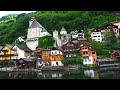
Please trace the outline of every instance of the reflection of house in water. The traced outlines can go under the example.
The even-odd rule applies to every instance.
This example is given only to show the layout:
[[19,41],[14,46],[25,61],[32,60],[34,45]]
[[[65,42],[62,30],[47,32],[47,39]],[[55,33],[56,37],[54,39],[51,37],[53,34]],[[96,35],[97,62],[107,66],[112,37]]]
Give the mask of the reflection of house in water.
[[62,73],[54,72],[39,72],[37,73],[38,77],[41,77],[43,79],[62,79]]
[[90,69],[92,70],[84,70],[85,77],[86,76],[91,77],[91,79],[99,79],[97,71]]

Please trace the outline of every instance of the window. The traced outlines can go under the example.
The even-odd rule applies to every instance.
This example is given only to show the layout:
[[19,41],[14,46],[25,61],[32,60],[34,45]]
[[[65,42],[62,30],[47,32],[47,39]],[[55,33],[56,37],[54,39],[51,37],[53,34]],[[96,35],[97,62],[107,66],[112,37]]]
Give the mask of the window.
[[19,63],[23,63],[23,60],[20,60]]
[[68,55],[65,56],[68,57]]
[[87,59],[85,59],[85,62],[87,62]]
[[82,53],[85,54],[85,52]]
[[92,52],[92,54],[95,54],[95,52]]
[[92,59],[89,59],[89,63],[91,60]]
[[48,58],[48,56],[43,56],[44,58]]
[[85,53],[88,54],[88,52]]
[[95,58],[94,61],[96,61]]

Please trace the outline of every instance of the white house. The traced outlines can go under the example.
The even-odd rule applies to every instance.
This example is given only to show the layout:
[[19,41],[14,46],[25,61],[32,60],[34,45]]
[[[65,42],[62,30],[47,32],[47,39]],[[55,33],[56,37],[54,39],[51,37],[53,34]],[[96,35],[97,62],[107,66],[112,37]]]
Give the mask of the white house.
[[82,30],[77,30],[78,36],[80,38],[84,38],[84,31]]
[[12,53],[15,55],[11,58],[14,59],[26,58],[30,58],[30,56],[32,51],[27,47],[20,45],[14,45],[12,48]]
[[102,39],[101,30],[94,29],[90,31],[89,36],[90,34],[90,39],[94,40],[98,42],[102,42]]
[[85,56],[87,57],[83,57],[83,63],[84,65],[89,64],[93,64],[92,56]]
[[[62,52],[60,50],[56,49],[52,49],[51,52],[51,58],[52,56],[51,61],[51,66],[63,66],[62,61],[61,63],[60,57],[63,56]],[[59,61],[58,59],[59,57]],[[57,59],[57,60],[56,61],[56,59]]]
[[21,42],[23,41],[24,43],[26,39],[25,36],[22,36],[18,37],[15,41],[15,43],[17,39],[18,40]]
[[60,34],[63,34],[61,35],[66,34],[67,34],[67,32],[65,28],[63,26],[61,30],[60,29]]
[[38,45],[38,39],[39,37],[48,36],[46,35],[50,36],[50,35],[44,27],[38,22],[37,21],[35,18],[36,17],[32,17],[30,21],[29,20],[29,25],[27,37],[26,41],[27,47],[28,47],[32,50],[36,50],[36,48]]

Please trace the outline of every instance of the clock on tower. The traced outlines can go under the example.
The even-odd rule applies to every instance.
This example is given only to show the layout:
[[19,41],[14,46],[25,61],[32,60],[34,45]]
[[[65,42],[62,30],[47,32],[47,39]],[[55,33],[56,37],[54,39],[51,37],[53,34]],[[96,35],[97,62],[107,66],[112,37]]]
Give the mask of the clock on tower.
[[31,37],[35,37],[36,35],[36,30],[35,29],[31,29]]

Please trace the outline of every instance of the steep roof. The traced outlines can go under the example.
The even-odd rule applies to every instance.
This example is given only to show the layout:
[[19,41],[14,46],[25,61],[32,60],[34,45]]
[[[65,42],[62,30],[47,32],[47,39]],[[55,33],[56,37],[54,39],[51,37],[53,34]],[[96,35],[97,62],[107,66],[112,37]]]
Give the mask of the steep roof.
[[19,44],[15,45],[20,49],[26,51],[33,51],[31,49],[22,45],[17,45]]
[[10,49],[14,46],[12,44],[4,44],[7,45]]
[[34,18],[36,17],[31,17],[31,20],[29,21],[33,21],[31,25],[28,27],[31,28],[37,27],[44,28],[39,22],[36,22],[38,21]]
[[63,26],[62,29],[59,31],[66,31],[66,30]]
[[3,46],[0,46],[0,50],[1,50]]

